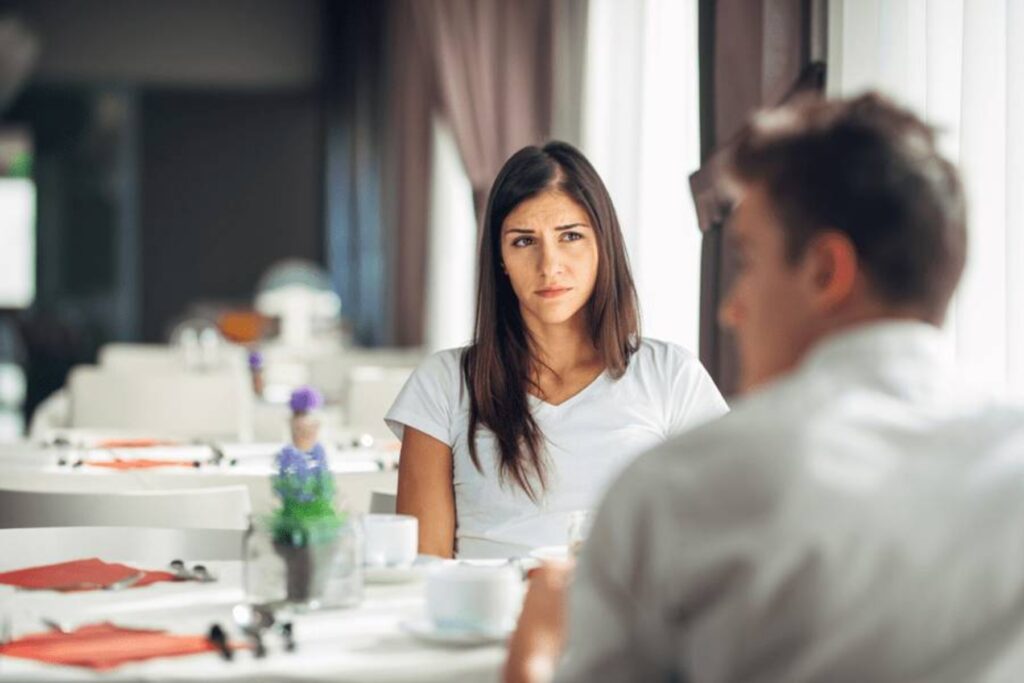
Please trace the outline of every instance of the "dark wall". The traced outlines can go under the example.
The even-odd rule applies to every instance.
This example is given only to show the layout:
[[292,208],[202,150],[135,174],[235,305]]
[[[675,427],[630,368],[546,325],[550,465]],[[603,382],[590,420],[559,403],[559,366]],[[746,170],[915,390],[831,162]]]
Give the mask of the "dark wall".
[[168,326],[196,299],[249,303],[260,275],[274,262],[292,256],[323,262],[322,177],[322,115],[317,93],[168,93],[146,94],[142,100],[140,155],[140,191],[142,250],[142,328],[144,340],[165,340]]
[[322,0],[0,0],[0,10],[17,14],[39,38],[40,52],[33,76],[36,83],[111,83],[187,87],[270,88],[310,86],[320,82]]

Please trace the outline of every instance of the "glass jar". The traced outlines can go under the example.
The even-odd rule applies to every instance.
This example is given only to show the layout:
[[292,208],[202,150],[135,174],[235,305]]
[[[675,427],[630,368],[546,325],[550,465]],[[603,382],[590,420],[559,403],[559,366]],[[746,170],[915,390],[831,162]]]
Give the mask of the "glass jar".
[[295,544],[274,538],[271,519],[267,517],[252,517],[245,539],[244,587],[247,602],[255,604],[286,603],[301,610],[354,606],[362,601],[363,593],[362,558],[362,530],[359,520],[350,515],[343,523],[325,525],[309,535],[317,541],[304,544]]

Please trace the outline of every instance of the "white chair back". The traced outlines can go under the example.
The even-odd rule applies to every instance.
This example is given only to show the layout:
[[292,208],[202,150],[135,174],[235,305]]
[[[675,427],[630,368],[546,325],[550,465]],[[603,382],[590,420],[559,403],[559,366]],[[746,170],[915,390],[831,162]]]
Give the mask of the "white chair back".
[[[98,350],[98,365],[107,370],[137,372],[180,372],[189,370],[183,350],[174,346],[163,344],[143,344],[115,342],[106,344]],[[239,346],[228,344],[221,344],[216,349],[216,359],[205,359],[209,363],[213,363],[220,368],[230,368],[243,373],[247,367],[246,350]]]
[[70,411],[69,421],[72,428],[106,429],[179,436],[187,438],[221,438],[245,441],[251,434],[252,408],[253,399],[251,388],[242,374],[232,370],[208,372],[133,372],[113,371],[91,366],[80,366],[73,369],[68,380]]
[[243,559],[243,541],[245,532],[241,530],[203,529],[176,529],[133,527],[48,527],[21,529],[0,529],[0,546],[4,551],[0,556],[0,572],[38,565],[58,563],[90,557],[98,557],[107,562],[149,562],[154,569],[166,568],[171,560],[180,559],[189,563],[197,561],[230,561]]
[[347,395],[345,405],[348,427],[356,432],[367,433],[381,440],[389,440],[394,438],[384,422],[384,417],[413,371],[411,367],[386,367],[368,366],[352,368],[348,374]]
[[316,355],[308,360],[309,375],[312,380],[324,393],[329,400],[344,401],[347,394],[347,384],[350,372],[355,368],[366,367],[405,368],[411,371],[417,367],[426,356],[425,350],[417,348],[366,348],[352,347]]
[[244,486],[230,486],[193,489],[129,492],[44,491],[0,489],[0,528],[117,526],[122,527],[159,527],[175,529],[246,529],[251,508],[248,488]]
[[380,491],[372,491],[370,499],[369,514],[395,514],[397,509],[397,494]]

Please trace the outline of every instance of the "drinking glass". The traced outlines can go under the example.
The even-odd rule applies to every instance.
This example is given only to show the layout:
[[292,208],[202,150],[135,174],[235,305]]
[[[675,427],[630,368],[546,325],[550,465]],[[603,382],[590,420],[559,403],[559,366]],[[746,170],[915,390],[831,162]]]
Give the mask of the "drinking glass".
[[593,512],[589,510],[577,510],[569,513],[568,532],[568,545],[570,554],[574,559],[578,557],[584,543],[589,534],[593,519]]

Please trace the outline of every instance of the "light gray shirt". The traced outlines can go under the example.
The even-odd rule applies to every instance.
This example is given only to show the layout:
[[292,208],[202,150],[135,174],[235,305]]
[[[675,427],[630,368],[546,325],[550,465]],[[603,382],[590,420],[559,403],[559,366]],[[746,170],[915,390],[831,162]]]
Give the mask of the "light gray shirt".
[[797,371],[739,403],[728,416],[670,441],[637,459],[611,488],[598,513],[571,591],[568,649],[558,675],[558,681],[802,682],[807,681],[1024,681],[1024,409],[984,401],[957,380],[939,329],[920,323],[886,321],[832,336],[815,347]]
[[482,427],[475,436],[480,468],[471,460],[469,442],[470,399],[461,372],[462,348],[432,354],[412,375],[384,419],[400,440],[408,425],[448,445],[452,452],[453,490],[456,506],[456,554],[464,558],[526,556],[533,548],[566,544],[570,512],[595,508],[609,485],[635,457],[677,434],[725,414],[727,405],[696,355],[675,344],[644,338],[621,378],[614,379],[605,371],[577,394],[556,406],[529,395],[530,411],[544,436],[548,487],[536,501],[501,475],[498,442],[492,431]]

